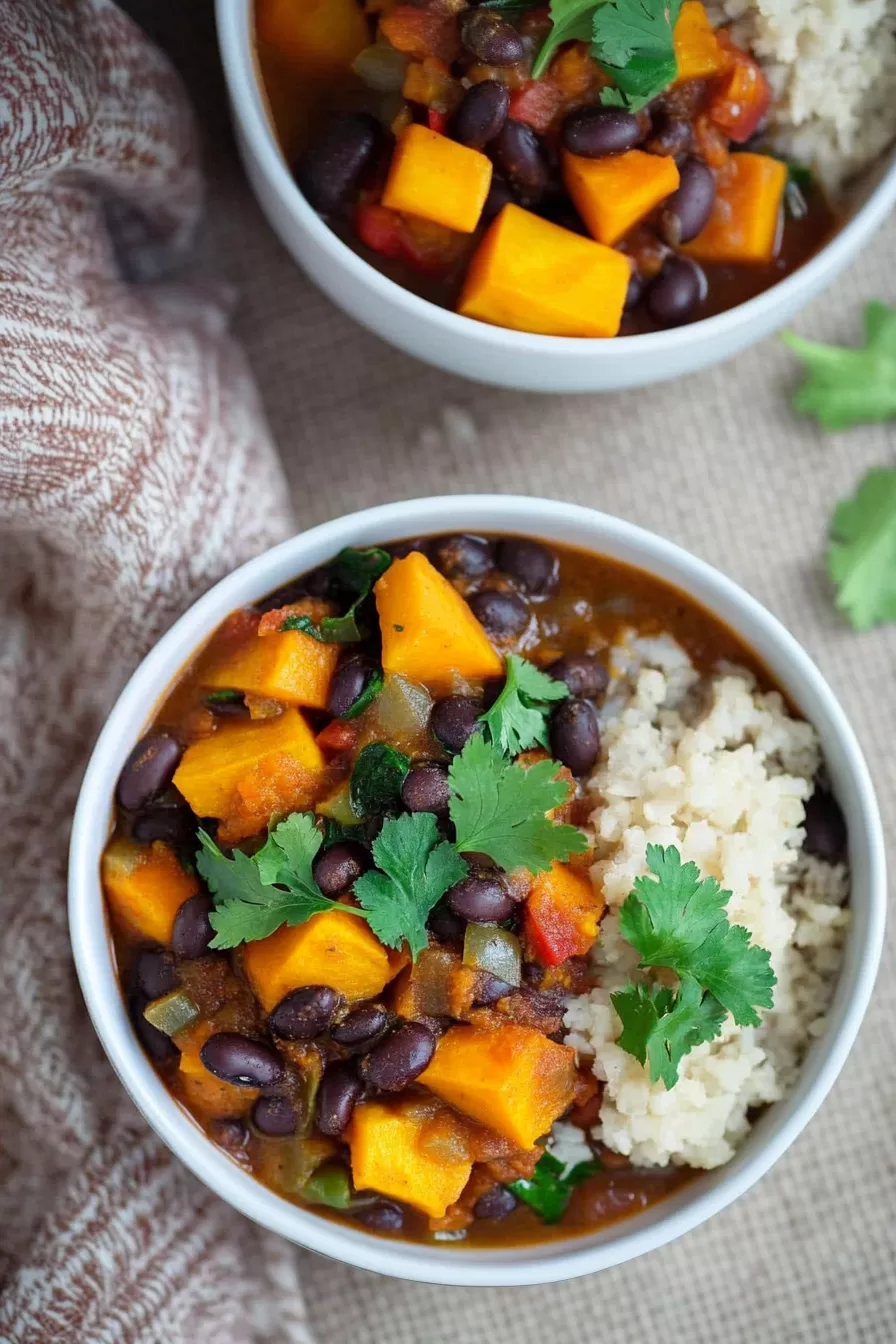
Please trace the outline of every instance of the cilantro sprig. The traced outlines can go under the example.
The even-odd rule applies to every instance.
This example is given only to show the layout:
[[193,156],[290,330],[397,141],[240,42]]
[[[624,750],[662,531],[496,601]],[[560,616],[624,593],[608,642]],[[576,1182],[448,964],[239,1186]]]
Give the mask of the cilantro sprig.
[[647,864],[651,875],[638,878],[620,910],[619,925],[622,936],[639,952],[641,969],[661,967],[672,971],[679,979],[677,991],[664,986],[630,985],[610,997],[623,1026],[617,1044],[649,1067],[651,1080],[671,1087],[677,1082],[679,1061],[697,1045],[717,1037],[729,1012],[739,1026],[760,1026],[759,1008],[772,1008],[775,979],[769,952],[751,943],[748,929],[728,923],[725,907],[732,896],[712,877],[701,877],[696,863],[683,863],[676,847],[647,846]]
[[674,47],[674,30],[683,0],[551,0],[550,11],[553,26],[534,63],[533,78],[539,78],[545,71],[559,46],[570,40],[591,42],[591,54],[601,67],[614,80],[614,87],[603,90],[601,101],[606,105],[621,106],[635,112],[667,88],[677,77],[677,64]]
[[807,376],[794,395],[793,404],[797,411],[815,417],[823,429],[831,431],[845,429],[864,422],[879,422],[896,416],[896,308],[874,300],[867,304],[865,311],[865,344],[858,348],[845,348],[809,340],[789,331],[782,334],[782,340],[806,362]]
[[453,845],[446,841],[440,842],[435,815],[421,811],[386,821],[373,845],[374,860],[381,871],[368,871],[355,884],[354,893],[366,911],[371,930],[388,947],[399,948],[406,939],[413,960],[428,944],[426,920],[436,904],[449,888],[464,878],[469,868]]
[[493,705],[481,718],[492,741],[499,750],[509,756],[514,756],[537,745],[548,746],[547,718],[552,704],[569,696],[568,687],[540,670],[527,660],[512,654],[506,659],[506,675],[504,687]]
[[600,1161],[596,1159],[581,1162],[569,1168],[550,1152],[545,1152],[536,1166],[532,1178],[518,1180],[510,1183],[509,1189],[549,1225],[559,1222],[567,1207],[575,1187],[602,1168]]
[[878,624],[896,621],[896,468],[876,468],[867,473],[853,497],[840,502],[834,514],[831,527],[831,539],[827,554],[827,570],[837,590],[837,605],[856,630],[866,630]]
[[448,773],[452,794],[448,810],[456,831],[456,848],[462,853],[485,853],[506,871],[522,866],[534,874],[549,870],[554,861],[562,861],[589,848],[586,836],[575,826],[555,823],[544,814],[567,800],[570,786],[557,776],[558,762],[547,759],[527,768],[514,764],[480,734],[476,734],[453,760]]

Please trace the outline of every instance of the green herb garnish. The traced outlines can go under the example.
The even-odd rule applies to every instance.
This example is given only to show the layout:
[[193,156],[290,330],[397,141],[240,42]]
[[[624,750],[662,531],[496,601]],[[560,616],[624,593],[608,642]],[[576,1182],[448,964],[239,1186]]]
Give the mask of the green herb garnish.
[[662,92],[676,79],[677,69],[673,38],[682,0],[551,0],[550,11],[553,27],[533,66],[533,79],[544,74],[558,46],[573,39],[591,42],[591,54],[605,72],[613,79],[615,87],[603,90],[600,100],[606,105],[621,106],[635,112]]
[[367,632],[360,618],[361,608],[368,598],[375,583],[393,562],[390,554],[381,548],[346,548],[339,552],[331,566],[336,585],[354,599],[344,616],[322,618],[319,627],[306,615],[293,615],[285,618],[280,627],[280,631],[299,630],[322,642],[347,643],[358,642],[366,637]]
[[195,861],[216,902],[210,920],[216,935],[209,946],[224,949],[267,937],[284,923],[292,927],[326,911],[350,909],[367,920],[373,933],[384,945],[397,949],[407,940],[413,959],[427,945],[426,918],[446,890],[464,877],[468,867],[451,843],[440,839],[434,815],[427,813],[408,814],[386,821],[372,847],[374,861],[381,871],[364,874],[354,886],[361,910],[324,897],[313,877],[312,864],[324,840],[311,813],[294,813],[273,830],[262,849],[251,857],[236,849],[228,859],[204,831],[199,832],[201,847]]
[[842,430],[864,422],[878,422],[896,416],[896,309],[874,300],[865,307],[865,345],[859,348],[845,348],[808,340],[792,332],[782,333],[783,341],[806,361],[808,374],[794,395],[793,404],[797,411],[815,417],[825,430]]
[[222,689],[208,692],[203,697],[203,702],[208,706],[223,704],[231,704],[243,701],[244,695],[242,691],[230,689]]
[[552,703],[567,698],[570,692],[565,684],[552,678],[527,660],[511,654],[506,661],[506,678],[504,687],[494,704],[481,718],[495,746],[506,755],[514,756],[537,745],[548,746],[547,720]]
[[350,782],[350,800],[352,809],[359,818],[380,815],[396,807],[399,801],[401,786],[410,768],[410,758],[385,743],[377,742],[364,747],[356,759]]
[[354,892],[364,908],[372,931],[387,947],[398,948],[407,941],[413,960],[428,945],[426,920],[434,907],[449,888],[462,880],[468,871],[466,863],[451,843],[440,839],[436,819],[432,813],[420,812],[386,820],[372,848],[378,871],[368,871],[355,883]]
[[550,869],[552,863],[586,851],[589,843],[582,831],[572,825],[557,825],[544,814],[566,801],[570,792],[568,783],[555,777],[559,768],[556,761],[544,760],[527,769],[510,761],[481,734],[475,734],[448,768],[452,795],[448,809],[456,830],[456,847],[462,853],[485,853],[507,871],[522,866],[534,874]]
[[842,501],[834,512],[827,558],[828,572],[837,589],[837,605],[856,630],[866,630],[878,624],[896,621],[896,468],[876,468],[867,473],[853,497]]
[[509,1184],[509,1189],[524,1202],[549,1225],[559,1222],[567,1208],[574,1188],[590,1176],[603,1169],[598,1159],[581,1162],[569,1169],[552,1154],[546,1151],[537,1164],[532,1178],[518,1180]]
[[772,1008],[775,979],[768,951],[751,943],[748,929],[728,924],[725,908],[732,895],[712,877],[702,878],[695,863],[682,864],[677,848],[647,845],[647,864],[652,876],[639,877],[619,913],[619,932],[640,953],[640,968],[664,967],[679,977],[678,989],[629,985],[611,998],[624,1027],[617,1044],[649,1066],[651,1081],[663,1080],[668,1088],[676,1083],[680,1059],[698,1044],[718,1036],[728,1012],[740,1026],[760,1026],[761,1020],[756,1008]]

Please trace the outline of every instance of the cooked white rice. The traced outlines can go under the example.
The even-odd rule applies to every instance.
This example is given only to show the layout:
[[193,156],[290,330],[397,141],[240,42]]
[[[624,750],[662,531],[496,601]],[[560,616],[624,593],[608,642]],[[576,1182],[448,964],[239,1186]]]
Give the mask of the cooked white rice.
[[737,43],[753,52],[763,64],[775,97],[771,129],[774,143],[781,152],[816,169],[829,187],[836,190],[845,180],[874,160],[896,137],[896,0],[716,0],[706,6],[715,22],[728,24]]
[[[760,693],[747,673],[731,671],[701,682],[683,651],[670,640],[635,641],[615,653],[615,679],[604,711],[602,757],[588,786],[597,804],[591,820],[597,844],[593,875],[609,905],[593,955],[601,987],[570,1001],[566,1014],[567,1040],[605,1085],[596,1138],[640,1165],[684,1164],[711,1168],[727,1161],[749,1128],[749,1109],[778,1100],[791,1083],[809,1041],[822,1029],[848,922],[848,873],[802,854],[804,808],[820,761],[817,737],[811,725],[791,717],[778,693]],[[733,893],[727,909],[731,922],[747,926],[756,942],[769,950],[777,977],[774,1007],[759,1029],[737,1027],[729,1017],[721,1037],[690,1052],[681,1063],[677,1085],[651,1084],[646,1068],[614,1043],[621,1028],[609,995],[639,975],[636,952],[619,936],[617,911],[646,867],[646,846],[672,845]],[[580,1130],[558,1125],[552,1147],[561,1160],[578,1161],[586,1155]]]

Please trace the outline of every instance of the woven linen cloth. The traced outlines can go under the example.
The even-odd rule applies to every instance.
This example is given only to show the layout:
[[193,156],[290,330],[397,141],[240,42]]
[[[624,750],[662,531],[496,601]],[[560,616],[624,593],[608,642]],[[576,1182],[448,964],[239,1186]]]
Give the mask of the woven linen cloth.
[[[196,107],[209,195],[196,249],[203,287],[160,273],[184,248],[197,208],[193,147],[176,83],[101,0],[0,0],[4,98],[14,71],[23,108],[52,107],[68,134],[11,142],[0,110],[0,257],[0,590],[4,642],[0,653],[3,945],[13,1004],[3,1037],[0,1340],[140,1344],[543,1344],[544,1340],[615,1344],[660,1337],[700,1344],[886,1344],[896,1338],[896,983],[892,936],[869,1015],[840,1080],[818,1116],[771,1174],[731,1209],[668,1248],[604,1274],[556,1286],[506,1290],[435,1288],[379,1278],[298,1250],[254,1228],[201,1187],[149,1135],[105,1063],[78,997],[65,938],[64,846],[80,770],[105,710],[146,647],[207,583],[289,529],[287,502],[258,405],[212,286],[225,282],[239,294],[235,328],[254,373],[301,527],[387,499],[464,491],[519,491],[588,503],[658,530],[720,567],[777,613],[816,659],[857,727],[875,776],[889,836],[896,828],[896,630],[854,635],[836,617],[819,563],[829,512],[868,467],[896,458],[892,426],[826,437],[787,410],[794,363],[773,339],[716,370],[644,392],[561,399],[493,391],[446,376],[393,351],[332,307],[290,261],[261,217],[234,157],[208,2],[129,0],[128,10],[175,61]],[[864,298],[896,299],[896,227],[889,225],[846,276],[800,320],[802,330],[829,339],[855,339]],[[141,207],[150,227],[100,201],[98,180]],[[111,214],[128,271],[126,284],[104,237]],[[32,82],[23,76],[23,51],[33,53]]]

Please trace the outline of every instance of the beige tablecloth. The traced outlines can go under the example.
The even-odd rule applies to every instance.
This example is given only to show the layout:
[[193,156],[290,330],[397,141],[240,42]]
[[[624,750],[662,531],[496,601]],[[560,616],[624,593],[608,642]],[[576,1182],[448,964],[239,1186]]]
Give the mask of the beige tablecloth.
[[[719,566],[777,613],[809,650],[843,701],[868,753],[890,836],[896,826],[896,629],[854,635],[836,617],[819,563],[831,508],[869,466],[894,460],[894,426],[825,437],[787,410],[794,362],[773,339],[719,369],[650,391],[562,400],[499,392],[461,382],[400,355],[342,315],[301,275],[270,232],[241,175],[230,140],[208,0],[132,0],[127,7],[167,50],[183,74],[204,128],[209,200],[200,258],[207,272],[235,282],[241,296],[235,329],[249,356],[290,483],[298,522],[304,526],[374,502],[439,492],[496,491],[542,494],[595,506],[655,529]],[[709,1224],[660,1252],[609,1272],[565,1285],[509,1290],[466,1290],[406,1285],[296,1252],[312,1333],[319,1344],[539,1344],[576,1339],[614,1344],[664,1337],[696,1344],[889,1344],[896,1336],[896,965],[891,935],[875,997],[860,1039],[835,1090],[808,1130],[759,1187]],[[872,296],[896,303],[896,221],[892,221],[847,275],[800,319],[800,329],[829,339],[852,338],[858,333],[861,302]],[[148,1323],[138,1339],[158,1339]]]

